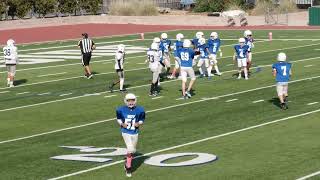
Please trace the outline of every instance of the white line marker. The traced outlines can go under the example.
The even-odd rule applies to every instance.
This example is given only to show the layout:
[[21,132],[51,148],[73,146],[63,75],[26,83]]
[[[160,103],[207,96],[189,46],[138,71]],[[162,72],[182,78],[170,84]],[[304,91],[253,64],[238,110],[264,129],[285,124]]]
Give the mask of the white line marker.
[[116,96],[118,95],[111,95],[107,96],[104,96],[104,98],[107,98]]
[[[319,112],[320,112],[320,109],[316,109],[318,110],[311,111],[304,113],[279,119],[272,121],[260,124],[237,130],[209,137],[186,143],[162,149],[151,152],[135,157],[135,159],[143,157],[149,156],[167,151],[172,150],[183,147],[200,143],[207,141],[216,139],[243,132],[262,127],[269,125],[274,124],[292,119],[299,117],[301,117]],[[124,160],[120,160],[109,164],[105,164],[100,166],[98,166],[84,170],[61,176],[49,179],[50,180],[56,180],[81,174],[89,172],[111,166],[119,164],[124,162]],[[320,171],[307,176],[310,177],[320,174]],[[297,179],[300,180],[305,180],[303,179]]]
[[147,63],[136,63],[140,65],[146,64]]
[[29,92],[20,92],[22,93],[17,93],[17,95],[21,95],[31,93]]
[[160,96],[156,97],[150,98],[154,100],[157,99],[163,98],[163,96]]
[[48,95],[52,93],[50,92],[47,92],[38,94],[40,96],[44,95]]
[[315,49],[313,50],[319,51],[320,49]]
[[255,101],[251,102],[253,103],[257,103],[265,101],[263,100],[257,100]]
[[[84,97],[91,96],[98,96],[102,94],[100,93],[90,93],[92,94],[87,94],[83,95]],[[81,97],[80,95],[79,97]]]
[[309,175],[296,179],[297,180],[305,180],[311,177],[315,177],[314,176],[320,175],[320,171],[313,173]]
[[[270,88],[276,86],[274,85],[268,85],[270,86],[266,86],[247,90],[237,92],[218,96],[210,98],[208,98],[204,100],[200,100],[190,101],[183,103],[156,109],[147,111],[147,113],[155,112],[159,111],[173,108],[197,103],[215,99],[220,98],[236,95],[242,94],[259,90]],[[88,126],[102,123],[115,120],[114,118],[110,118],[112,119],[108,119],[94,122],[66,128],[60,129],[55,130],[27,136],[14,139],[4,140],[6,141],[0,141],[0,145],[1,144],[18,141],[32,138],[41,136],[55,133],[70,130]],[[0,110],[0,112],[11,110],[18,109],[40,105],[47,104],[54,102],[58,102],[73,99],[77,99],[83,97],[81,96],[76,96],[78,97],[73,97],[65,99],[58,100],[46,102],[25,106],[23,106],[12,108]],[[307,78],[291,81],[290,83],[300,82],[302,81],[316,79],[316,78],[320,78],[320,76],[317,76],[313,77]]]
[[308,65],[304,66],[305,68],[314,66],[312,65]]
[[235,64],[228,64],[225,66],[233,66]]
[[318,102],[311,102],[313,103],[309,103],[306,105],[311,105],[318,104]]
[[2,94],[10,92],[11,91],[4,91],[0,92],[0,94]]
[[176,100],[184,100],[184,97],[179,97],[181,98],[177,98]]
[[228,103],[229,102],[237,101],[239,99],[231,99],[226,101],[224,101]]
[[63,72],[59,73],[51,74],[40,75],[36,77],[42,77],[53,76],[58,75],[65,74],[68,72]]
[[64,94],[59,95],[62,96],[60,97],[67,96],[72,94],[74,93],[66,93]]
[[114,62],[109,61],[111,62],[105,62],[101,64],[109,64]]

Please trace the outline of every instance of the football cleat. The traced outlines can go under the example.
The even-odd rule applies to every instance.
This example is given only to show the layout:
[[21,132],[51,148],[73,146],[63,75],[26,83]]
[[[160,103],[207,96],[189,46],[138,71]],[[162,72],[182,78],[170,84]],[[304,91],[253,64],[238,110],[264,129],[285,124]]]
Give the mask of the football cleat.
[[87,79],[92,79],[93,78],[93,74],[89,74],[91,75],[88,75]]
[[126,89],[121,89],[123,90],[119,90],[119,92],[124,93],[128,92],[127,91]]
[[189,98],[193,97],[192,96],[190,92],[188,91],[186,91],[186,96]]

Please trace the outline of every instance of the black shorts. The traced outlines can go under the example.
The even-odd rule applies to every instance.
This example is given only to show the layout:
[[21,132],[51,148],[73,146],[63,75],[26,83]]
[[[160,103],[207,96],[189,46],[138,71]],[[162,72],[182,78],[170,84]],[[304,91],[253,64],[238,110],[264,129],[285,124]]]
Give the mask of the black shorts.
[[84,53],[86,54],[82,54],[82,65],[85,66],[89,66],[91,58],[91,53]]

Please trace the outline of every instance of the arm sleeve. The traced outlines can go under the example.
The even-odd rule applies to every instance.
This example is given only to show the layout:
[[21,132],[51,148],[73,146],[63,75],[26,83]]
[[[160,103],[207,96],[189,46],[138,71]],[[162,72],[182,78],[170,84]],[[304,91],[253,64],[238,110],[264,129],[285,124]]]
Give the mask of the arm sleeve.
[[120,126],[121,124],[121,123],[125,122],[123,121],[123,117],[121,112],[118,108],[116,111],[117,121],[119,124]]
[[145,119],[145,112],[143,108],[139,116],[139,121],[138,119],[139,124],[143,124]]

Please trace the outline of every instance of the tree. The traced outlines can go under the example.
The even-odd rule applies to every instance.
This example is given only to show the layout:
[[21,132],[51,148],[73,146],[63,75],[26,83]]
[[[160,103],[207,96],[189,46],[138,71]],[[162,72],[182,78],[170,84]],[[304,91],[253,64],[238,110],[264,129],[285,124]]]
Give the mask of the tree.
[[5,12],[6,14],[6,8],[7,6],[5,2],[0,2],[0,20],[2,20],[2,17]]
[[13,20],[16,15],[19,18],[24,18],[32,8],[32,4],[31,0],[8,0],[8,4],[9,8],[8,15],[12,17]]
[[43,18],[46,14],[55,12],[56,4],[57,4],[57,0],[35,0],[34,2],[34,6],[35,12],[39,14],[40,16],[41,14]]
[[85,12],[89,12],[93,14],[98,14],[96,13],[100,10],[98,9],[101,9],[102,4],[102,0],[89,0],[91,1],[85,0],[79,0],[79,2],[81,9],[83,9],[87,11]]
[[78,1],[76,0],[58,0],[59,3],[58,8],[61,13],[70,13],[68,14],[76,13],[76,11],[78,8]]

